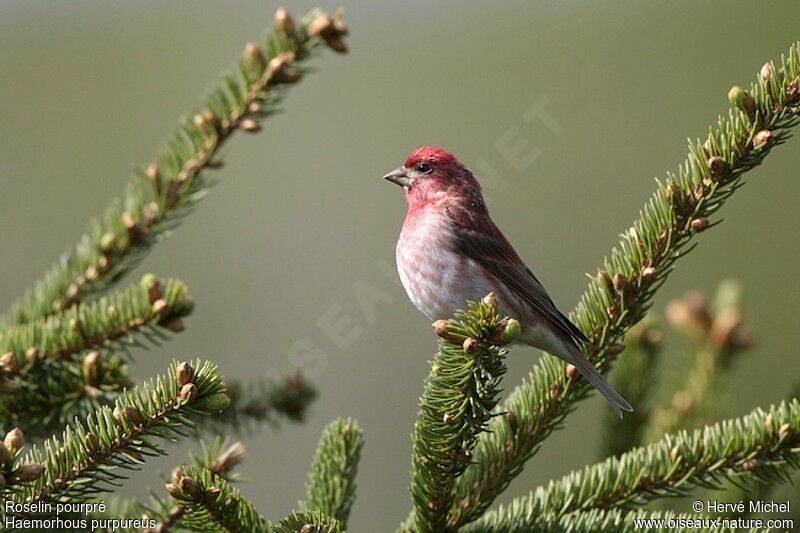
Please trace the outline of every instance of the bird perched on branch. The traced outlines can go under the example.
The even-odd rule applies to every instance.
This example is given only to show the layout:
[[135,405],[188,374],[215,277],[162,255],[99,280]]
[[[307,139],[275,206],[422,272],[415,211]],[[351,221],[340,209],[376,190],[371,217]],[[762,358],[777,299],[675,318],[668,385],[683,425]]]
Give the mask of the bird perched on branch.
[[496,294],[501,313],[517,319],[523,328],[518,342],[542,349],[575,366],[579,372],[595,386],[621,416],[623,411],[632,411],[630,404],[619,395],[583,354],[579,346],[588,339],[555,305],[544,288],[491,219],[482,195],[480,184],[470,171],[451,153],[441,148],[426,146],[413,151],[403,165],[383,177],[402,187],[408,204],[408,211],[396,246],[396,258],[399,275],[407,294],[416,307],[431,320],[449,319],[456,310],[464,308],[467,301],[478,301],[492,291]]

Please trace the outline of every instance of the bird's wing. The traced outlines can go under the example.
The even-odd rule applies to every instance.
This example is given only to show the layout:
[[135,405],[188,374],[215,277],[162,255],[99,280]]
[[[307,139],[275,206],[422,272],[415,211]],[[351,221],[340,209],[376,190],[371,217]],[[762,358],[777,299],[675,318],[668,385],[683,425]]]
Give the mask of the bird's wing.
[[455,246],[463,253],[478,263],[522,298],[536,311],[568,337],[577,342],[587,342],[587,338],[570,320],[559,311],[539,281],[521,259],[512,246],[492,221],[487,214],[475,214],[462,209],[450,207],[445,211],[452,222],[455,236]]

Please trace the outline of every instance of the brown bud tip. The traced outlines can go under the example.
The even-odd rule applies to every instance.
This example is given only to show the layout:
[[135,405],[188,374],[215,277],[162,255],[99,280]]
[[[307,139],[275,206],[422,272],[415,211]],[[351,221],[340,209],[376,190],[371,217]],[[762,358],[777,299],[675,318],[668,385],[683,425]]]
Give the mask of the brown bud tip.
[[310,34],[318,37],[330,34],[331,30],[335,28],[333,19],[328,13],[320,12],[309,25],[308,30]]
[[127,230],[131,230],[135,228],[136,223],[131,213],[124,211],[121,216],[123,224]]
[[197,390],[196,386],[192,383],[187,383],[181,387],[179,396],[181,401],[186,402],[190,401],[195,398],[197,394]]
[[254,133],[260,131],[261,127],[259,123],[255,120],[249,118],[242,120],[241,125],[242,129],[247,132]]
[[248,104],[248,112],[252,114],[258,114],[262,112],[264,108],[263,102],[259,100],[254,100]]
[[611,355],[617,355],[623,352],[625,348],[625,345],[620,343],[614,343],[609,346],[607,350],[607,353]]
[[205,117],[202,113],[196,113],[193,118],[193,122],[196,127],[200,129],[205,129],[208,125],[208,123]]
[[746,461],[743,465],[744,470],[747,471],[753,471],[759,468],[760,467],[760,463],[757,459],[753,458]]
[[4,443],[0,442],[0,470],[5,470],[5,468],[12,465],[13,461],[13,457],[11,453],[5,445]]
[[442,421],[444,424],[448,424],[452,419],[452,415],[448,412],[445,412],[443,416]]
[[722,176],[726,169],[726,162],[722,157],[718,156],[714,156],[709,158],[707,163],[710,170],[713,176],[717,177]]
[[6,352],[0,356],[0,370],[5,374],[9,375],[13,375],[17,373],[19,369],[19,365],[16,356],[14,352]]
[[328,38],[325,42],[330,49],[338,53],[348,53],[349,49],[346,43],[342,38],[337,36],[337,37]]
[[620,273],[616,273],[613,277],[613,286],[616,291],[620,293],[624,292],[628,285],[628,280],[624,275]]
[[24,445],[24,436],[22,431],[18,428],[14,428],[6,434],[3,442],[6,448],[12,453],[14,453],[22,449]]
[[170,476],[170,480],[172,484],[178,485],[180,481],[184,476],[184,471],[182,466],[175,466],[171,472]]
[[275,13],[275,27],[277,31],[287,34],[292,34],[296,31],[296,27],[293,18],[286,8],[280,6]]
[[651,266],[643,269],[642,274],[642,279],[644,283],[649,283],[655,279],[656,275],[656,269]]
[[123,414],[126,420],[133,425],[136,426],[140,425],[142,422],[142,416],[140,412],[135,406],[128,405],[123,408]]
[[349,30],[344,20],[344,18],[341,14],[337,14],[334,20],[334,28],[340,36],[345,36],[349,34]]
[[14,472],[14,476],[18,481],[25,482],[33,481],[41,477],[44,472],[44,467],[42,464],[34,463],[30,463],[21,466]]
[[462,346],[465,353],[469,355],[475,355],[479,351],[480,345],[479,340],[469,337],[464,340]]
[[608,271],[604,270],[598,270],[597,278],[601,285],[606,289],[613,292],[614,287],[613,286],[613,281]]
[[244,55],[245,60],[251,65],[261,70],[265,68],[266,64],[266,60],[259,46],[249,41],[245,46]]
[[450,320],[436,320],[432,325],[435,332],[438,336],[443,337],[448,331]]
[[91,351],[83,358],[83,371],[84,375],[91,385],[95,381],[102,357],[100,351]]
[[192,382],[194,375],[194,370],[192,366],[187,362],[181,362],[176,369],[176,376],[178,385],[182,387],[187,384]]
[[173,498],[179,498],[183,496],[182,492],[179,487],[177,483],[168,483],[164,485],[166,490]]
[[179,482],[178,486],[182,493],[189,496],[193,498],[197,498],[200,494],[199,489],[197,483],[193,478],[189,477],[182,477]]
[[224,475],[230,472],[233,468],[244,460],[245,453],[246,451],[244,445],[240,442],[236,442],[218,456],[211,466],[211,471],[218,475]]
[[491,306],[495,311],[499,310],[499,306],[497,297],[494,292],[491,292],[485,296],[482,300],[482,302]]
[[87,433],[84,439],[84,443],[86,447],[89,452],[93,452],[99,448],[99,439],[95,434],[91,433]]
[[779,437],[779,438],[784,439],[788,438],[792,432],[792,428],[790,427],[789,423],[785,423],[780,426],[778,433]]
[[205,498],[207,502],[214,503],[219,497],[222,491],[217,487],[210,487],[205,493]]
[[572,380],[576,379],[579,374],[577,369],[574,365],[570,364],[569,363],[566,367],[566,374],[568,378],[568,379]]
[[300,533],[317,533],[317,529],[315,525],[311,523],[305,523],[300,529]]
[[771,62],[766,62],[762,67],[760,71],[760,76],[762,80],[766,81],[770,81],[773,75],[773,67]]
[[514,411],[509,409],[506,413],[506,418],[512,431],[516,431],[518,424],[518,417]]
[[709,220],[705,217],[700,217],[692,220],[690,224],[691,230],[694,234],[701,233],[706,230],[709,226]]
[[160,314],[166,310],[168,306],[167,301],[162,298],[160,298],[153,303],[151,309],[153,314]]
[[755,136],[753,140],[753,145],[756,147],[760,147],[765,146],[771,143],[773,139],[772,133],[768,130],[760,130]]

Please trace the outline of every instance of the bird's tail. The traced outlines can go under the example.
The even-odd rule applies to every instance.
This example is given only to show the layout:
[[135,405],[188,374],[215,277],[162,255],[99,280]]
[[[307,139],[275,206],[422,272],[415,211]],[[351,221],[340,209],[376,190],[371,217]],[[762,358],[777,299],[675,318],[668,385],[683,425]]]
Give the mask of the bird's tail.
[[624,411],[633,412],[633,408],[608,382],[603,375],[599,373],[592,363],[583,355],[577,347],[573,344],[565,355],[558,354],[568,362],[574,365],[578,370],[605,398],[617,412],[621,419]]

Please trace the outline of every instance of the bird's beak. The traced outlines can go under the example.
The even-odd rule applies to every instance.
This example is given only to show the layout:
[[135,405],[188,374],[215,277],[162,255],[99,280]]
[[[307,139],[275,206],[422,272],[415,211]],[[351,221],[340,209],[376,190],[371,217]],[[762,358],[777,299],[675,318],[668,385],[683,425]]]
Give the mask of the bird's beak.
[[398,168],[385,175],[384,178],[385,179],[403,187],[407,187],[411,185],[412,179],[407,176],[405,167],[398,167]]

